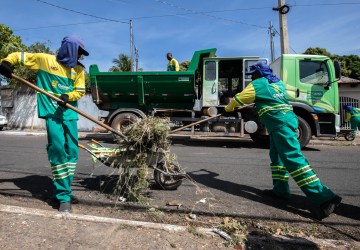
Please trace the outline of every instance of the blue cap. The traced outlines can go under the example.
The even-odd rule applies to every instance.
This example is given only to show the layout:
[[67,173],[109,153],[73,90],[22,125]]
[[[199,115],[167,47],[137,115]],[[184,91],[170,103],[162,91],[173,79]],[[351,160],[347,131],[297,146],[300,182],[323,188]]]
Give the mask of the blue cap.
[[354,108],[350,105],[344,105],[343,108],[348,111],[350,111]]
[[255,64],[250,66],[248,71],[245,72],[245,75],[250,75],[257,71],[261,72],[262,71],[269,71],[270,69],[269,65],[266,64],[266,62],[260,61]]

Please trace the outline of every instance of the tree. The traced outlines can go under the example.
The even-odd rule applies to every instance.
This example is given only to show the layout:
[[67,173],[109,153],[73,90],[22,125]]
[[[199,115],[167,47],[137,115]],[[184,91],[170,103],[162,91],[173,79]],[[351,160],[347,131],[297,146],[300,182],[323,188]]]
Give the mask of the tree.
[[12,52],[24,50],[26,47],[22,42],[21,38],[19,36],[15,36],[10,28],[4,25],[0,24],[0,58],[4,58],[5,57]]
[[325,48],[318,48],[320,47],[313,48],[311,47],[305,50],[304,54],[317,55],[322,55],[327,56],[331,58],[332,56],[332,54],[328,52]]
[[[50,50],[49,46],[45,43],[36,42],[28,47],[22,43],[22,39],[18,36],[15,36],[10,28],[4,25],[0,24],[0,58],[5,58],[8,54],[21,51],[35,53],[42,53],[55,54]],[[34,72],[20,65],[16,65],[14,68],[14,74],[29,81],[34,83],[36,80],[36,76]],[[8,84],[13,85],[16,87],[20,85],[16,80],[10,80]]]
[[112,61],[115,65],[110,68],[109,71],[112,72],[128,72],[132,70],[132,62],[130,57],[124,54],[119,54],[118,58],[114,59]]
[[348,76],[355,79],[360,79],[360,57],[356,55],[350,55],[348,56],[343,56],[342,59],[348,70]]
[[342,76],[344,76],[356,79],[360,79],[360,57],[356,55],[347,55],[341,56],[334,54],[329,53],[325,48],[321,48],[317,47],[315,48],[308,48],[304,53],[304,54],[323,55],[330,57],[333,60],[337,60],[340,62],[341,66],[341,72]]
[[[23,51],[27,48],[26,47],[22,42],[21,38],[19,36],[15,36],[10,28],[4,25],[0,24],[0,58],[4,58],[5,57],[9,54],[16,51]],[[15,84],[15,80],[11,80],[8,84]],[[3,80],[6,77],[1,76],[0,76]],[[0,83],[2,82],[0,78]],[[8,81],[7,79],[4,81]]]

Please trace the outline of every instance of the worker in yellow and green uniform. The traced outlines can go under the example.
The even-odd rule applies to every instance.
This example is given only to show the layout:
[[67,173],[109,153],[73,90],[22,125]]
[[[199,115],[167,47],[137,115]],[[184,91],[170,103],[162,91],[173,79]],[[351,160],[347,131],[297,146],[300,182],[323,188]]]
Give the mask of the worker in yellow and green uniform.
[[8,78],[12,77],[12,65],[20,64],[36,72],[37,76],[36,80],[38,86],[51,94],[58,96],[62,100],[58,102],[40,93],[37,96],[37,103],[38,117],[44,119],[46,123],[47,135],[48,142],[46,148],[51,167],[54,188],[53,194],[55,199],[59,200],[59,211],[64,212],[71,212],[72,191],[71,187],[78,158],[78,133],[77,126],[78,114],[72,110],[65,107],[67,103],[77,107],[77,100],[81,98],[85,93],[85,78],[84,67],[79,61],[83,55],[88,57],[89,53],[85,49],[83,41],[78,36],[67,36],[63,40],[56,56],[50,54],[38,53],[15,52],[10,54],[2,60],[0,67],[0,73]]
[[305,194],[311,203],[315,204],[317,208],[316,211],[312,211],[316,219],[322,219],[330,215],[341,202],[341,198],[332,192],[327,186],[323,185],[305,157],[302,154],[300,145],[297,138],[298,120],[289,103],[286,97],[286,91],[283,82],[273,74],[269,66],[263,62],[259,62],[254,65],[250,66],[250,70],[246,74],[252,76],[252,81],[241,93],[237,93],[225,108],[225,112],[233,112],[235,107],[246,104],[255,103],[256,109],[261,120],[265,125],[270,137],[270,155],[273,186],[273,190],[264,190],[264,195],[282,199],[289,199],[291,195],[288,182],[289,175],[294,179],[297,184]]
[[345,120],[343,121],[348,122],[350,121],[351,128],[353,131],[354,137],[356,137],[356,133],[358,128],[360,131],[360,109],[352,106],[350,105],[346,105],[345,104],[344,109],[346,113]]
[[179,71],[179,65],[178,61],[174,58],[173,59],[172,53],[168,52],[170,53],[167,53],[167,58],[169,62],[168,61],[167,67],[167,71]]

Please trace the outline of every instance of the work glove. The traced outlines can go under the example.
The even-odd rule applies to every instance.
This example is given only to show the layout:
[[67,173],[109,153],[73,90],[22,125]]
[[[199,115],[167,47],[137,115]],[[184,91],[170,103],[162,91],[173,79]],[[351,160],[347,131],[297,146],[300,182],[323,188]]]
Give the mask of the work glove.
[[12,78],[11,75],[13,71],[11,67],[11,64],[9,62],[5,61],[3,61],[0,65],[0,74],[1,74],[8,78]]
[[224,108],[226,112],[233,112],[234,110],[234,109],[233,105],[227,104],[229,105],[225,106],[225,108]]
[[59,98],[63,101],[58,101],[58,103],[57,101],[58,105],[64,108],[66,108],[66,104],[67,104],[69,100],[69,96],[66,94],[62,94]]

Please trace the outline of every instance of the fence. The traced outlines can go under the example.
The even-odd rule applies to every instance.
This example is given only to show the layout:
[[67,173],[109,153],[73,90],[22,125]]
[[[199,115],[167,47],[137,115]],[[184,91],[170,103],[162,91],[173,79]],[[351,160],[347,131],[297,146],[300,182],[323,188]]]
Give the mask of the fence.
[[350,129],[350,123],[348,122],[345,123],[344,121],[345,119],[345,111],[343,107],[345,105],[351,105],[351,106],[359,108],[359,99],[357,99],[349,97],[344,97],[340,96],[339,99],[340,109],[341,125],[342,125],[341,127],[346,129]]

